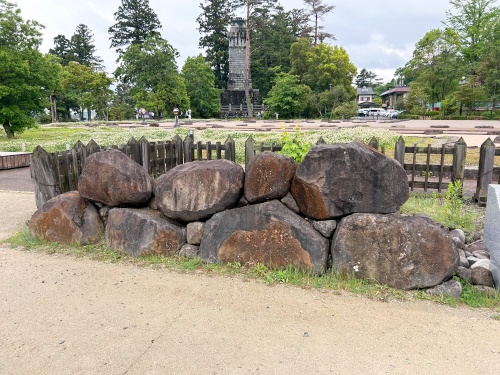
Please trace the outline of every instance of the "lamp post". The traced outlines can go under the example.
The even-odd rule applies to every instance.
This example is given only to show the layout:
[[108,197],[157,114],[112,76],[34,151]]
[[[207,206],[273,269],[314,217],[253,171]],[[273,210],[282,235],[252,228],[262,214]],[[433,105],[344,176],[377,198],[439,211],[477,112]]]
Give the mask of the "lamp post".
[[178,118],[179,110],[178,108],[174,108],[173,111],[175,117],[175,121],[174,128],[178,128],[179,127],[179,123]]

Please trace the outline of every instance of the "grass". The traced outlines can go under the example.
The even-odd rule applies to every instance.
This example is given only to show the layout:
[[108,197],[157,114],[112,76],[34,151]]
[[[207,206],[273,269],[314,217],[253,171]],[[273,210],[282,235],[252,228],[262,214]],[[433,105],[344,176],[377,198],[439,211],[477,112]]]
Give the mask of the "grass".
[[307,289],[322,290],[337,293],[351,293],[382,302],[397,301],[426,300],[450,306],[468,306],[476,308],[487,308],[493,311],[492,319],[500,320],[500,294],[491,295],[475,291],[470,284],[461,281],[463,285],[463,296],[458,300],[448,297],[427,295],[424,291],[404,291],[358,279],[348,275],[339,275],[332,272],[320,276],[312,275],[308,272],[290,267],[283,269],[273,269],[259,263],[249,266],[234,262],[225,264],[213,263],[206,263],[197,257],[193,259],[177,256],[168,256],[156,255],[133,257],[109,249],[102,240],[97,245],[77,246],[71,246],[52,243],[44,243],[32,238],[28,229],[24,228],[5,241],[13,247],[21,247],[28,250],[50,254],[59,254],[98,261],[114,263],[129,264],[137,266],[171,270],[177,272],[192,272],[238,278],[244,280],[254,280],[270,285],[283,284]]

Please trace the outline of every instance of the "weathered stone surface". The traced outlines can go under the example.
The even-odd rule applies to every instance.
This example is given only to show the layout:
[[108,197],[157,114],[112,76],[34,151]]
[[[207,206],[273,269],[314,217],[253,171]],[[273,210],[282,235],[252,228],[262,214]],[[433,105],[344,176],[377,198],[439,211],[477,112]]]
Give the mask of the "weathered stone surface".
[[227,160],[211,160],[209,161],[195,161],[180,165],[170,170],[156,180],[154,190],[158,206],[163,213],[168,217],[187,222],[205,219],[216,213],[236,206],[243,193],[244,173],[242,166]]
[[146,209],[114,208],[109,212],[105,235],[107,245],[112,249],[123,252],[131,256],[150,255],[158,254],[169,255],[175,254],[186,242],[186,229],[171,223],[165,219],[161,218],[157,212]]
[[457,276],[464,280],[465,280],[470,283],[471,283],[472,279],[472,272],[470,268],[463,267],[459,266],[456,272]]
[[385,285],[406,290],[410,289],[431,287],[439,284],[450,277],[457,270],[459,263],[459,255],[450,238],[440,226],[425,217],[404,216],[397,214],[388,215],[374,214],[353,214],[342,219],[334,234],[331,248],[334,270],[341,273],[345,272],[352,273],[355,277],[373,281]]
[[466,246],[466,250],[472,253],[479,251],[482,252],[489,252],[486,246],[482,240],[480,240],[472,243]]
[[469,260],[468,262],[467,258],[460,256],[460,259],[459,264],[462,268],[463,267],[469,268],[470,267]]
[[451,237],[452,240],[455,246],[459,249],[465,249],[466,246],[465,243],[460,240],[460,238],[456,237]]
[[283,197],[289,192],[291,183],[298,165],[294,160],[286,156],[280,155],[273,152],[264,152],[258,154],[250,160],[246,169],[245,174],[244,194],[249,203],[256,203],[263,202],[274,199],[279,199]]
[[295,200],[291,194],[289,192],[286,196],[281,199],[281,202],[289,209],[293,212],[297,214],[301,213],[300,212],[300,210]]
[[321,221],[311,220],[311,223],[314,229],[315,229],[325,237],[330,239],[337,226],[337,221],[333,220],[325,220]]
[[449,232],[449,236],[453,238],[458,238],[461,242],[465,244],[466,243],[466,239],[464,231],[460,229],[455,229]]
[[471,278],[472,284],[477,285],[481,285],[490,287],[494,287],[493,276],[491,272],[491,265],[490,260],[481,259],[483,260],[479,260],[471,266]]
[[261,263],[269,267],[283,268],[289,266],[308,270],[315,274],[325,273],[329,241],[311,227],[307,221],[289,210],[278,200],[268,202],[230,210],[218,213],[207,221],[204,234],[200,248],[200,258],[209,262],[219,261],[223,263],[237,261],[243,264],[254,264]]
[[461,297],[462,291],[462,287],[461,283],[453,279],[452,279],[427,290],[426,289],[426,293],[430,295],[447,296],[458,299]]
[[321,220],[339,217],[352,213],[395,213],[409,197],[409,191],[406,173],[398,162],[357,141],[346,144],[322,145],[315,146],[311,149],[297,169],[291,188],[291,193],[295,199],[302,213],[311,218]]
[[494,298],[496,295],[497,291],[495,288],[482,285],[473,285],[472,287],[475,292],[482,293],[489,296],[490,297]]
[[81,174],[78,181],[78,190],[81,196],[90,200],[102,203],[109,206],[119,206],[124,205],[139,206],[143,206],[147,205],[152,195],[153,184],[151,178],[141,166],[129,158],[123,153],[117,150],[112,149],[92,154],[87,158]]
[[199,250],[199,246],[197,246],[190,244],[186,244],[182,246],[182,247],[179,251],[179,255],[182,256],[189,258],[195,258],[197,255],[198,257]]
[[195,245],[199,245],[201,242],[203,236],[205,225],[205,223],[201,222],[193,222],[188,224],[187,225],[187,242],[190,244]]
[[479,251],[475,251],[471,254],[475,257],[479,259],[490,259],[490,255],[488,251],[484,250],[485,251],[477,250]]
[[55,197],[44,203],[41,208],[36,211],[31,218],[29,228],[32,236],[50,242],[55,242],[67,244],[75,244],[82,245],[94,243],[98,241],[104,230],[104,226],[97,210],[92,204],[81,197],[78,191],[72,191]]

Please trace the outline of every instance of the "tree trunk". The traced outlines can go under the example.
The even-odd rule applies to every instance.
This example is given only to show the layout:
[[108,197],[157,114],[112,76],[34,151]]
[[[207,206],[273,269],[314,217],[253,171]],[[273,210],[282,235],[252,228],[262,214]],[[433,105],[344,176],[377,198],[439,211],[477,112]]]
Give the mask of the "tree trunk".
[[57,118],[56,100],[51,94],[49,98],[50,99],[51,117],[51,122],[54,123],[56,122]]
[[14,137],[14,132],[11,127],[9,122],[7,121],[5,121],[3,125],[3,127],[7,135],[8,140],[9,139],[13,139]]

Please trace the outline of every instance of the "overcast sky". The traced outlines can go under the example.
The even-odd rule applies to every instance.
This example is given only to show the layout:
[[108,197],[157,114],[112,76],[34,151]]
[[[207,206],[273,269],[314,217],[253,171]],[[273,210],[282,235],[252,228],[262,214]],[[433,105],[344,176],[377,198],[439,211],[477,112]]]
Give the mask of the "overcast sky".
[[[374,71],[387,82],[393,78],[394,71],[405,64],[411,57],[415,43],[423,37],[428,30],[440,27],[446,12],[450,8],[448,0],[388,0],[377,2],[370,0],[325,0],[324,4],[333,4],[337,8],[322,21],[326,31],[336,35],[336,40],[329,43],[344,46],[352,62],[358,68],[358,72],[363,68]],[[23,18],[36,20],[45,26],[42,52],[46,52],[53,47],[53,38],[61,33],[69,39],[73,34],[78,24],[86,24],[93,32],[98,55],[103,59],[107,72],[112,73],[116,67],[116,55],[114,49],[110,49],[108,28],[115,23],[113,15],[121,4],[121,0],[9,0],[16,3],[21,10]],[[196,19],[201,12],[199,5],[205,0],[149,0],[150,6],[157,14],[162,24],[162,34],[181,55],[178,61],[180,69],[186,58],[204,52],[198,49],[199,36]],[[286,9],[303,8],[304,4],[302,0],[279,0]]]

